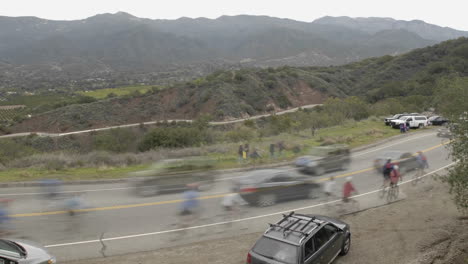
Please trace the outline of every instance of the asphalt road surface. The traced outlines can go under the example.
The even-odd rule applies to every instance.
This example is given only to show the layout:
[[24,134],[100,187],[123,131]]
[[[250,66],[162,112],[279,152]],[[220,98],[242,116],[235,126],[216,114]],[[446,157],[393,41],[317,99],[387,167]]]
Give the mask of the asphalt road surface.
[[[68,186],[63,187],[66,194],[76,191],[83,192],[83,197],[89,209],[74,216],[69,215],[60,209],[60,204],[42,198],[41,191],[36,188],[10,188],[0,189],[0,197],[14,199],[9,212],[14,216],[13,225],[16,231],[15,236],[29,239],[46,246],[60,261],[82,259],[107,255],[113,255],[152,250],[159,248],[244,233],[256,232],[265,230],[267,222],[277,221],[278,217],[277,213],[300,208],[306,213],[325,213],[324,198],[306,199],[280,203],[274,206],[264,208],[248,207],[244,208],[241,215],[237,215],[234,223],[227,223],[233,219],[226,217],[221,204],[222,198],[230,191],[231,180],[244,176],[244,172],[219,175],[216,185],[209,191],[201,193],[201,216],[188,229],[180,230],[177,214],[180,207],[181,197],[180,193],[144,198],[133,196],[132,188],[125,184],[111,184]],[[397,150],[413,152],[420,150],[424,151],[431,167],[426,172],[438,170],[452,163],[448,158],[448,151],[441,138],[437,137],[433,131],[429,131],[410,135],[399,140],[390,142],[352,154],[352,163],[348,170],[329,173],[314,179],[323,182],[333,175],[337,177],[336,196],[340,195],[345,176],[352,175],[354,184],[361,195],[358,199],[361,209],[386,203],[378,200],[372,191],[378,190],[382,183],[382,176],[370,167],[375,157],[389,150]],[[294,167],[283,167],[279,169],[295,172]],[[99,251],[104,247],[99,240],[102,235],[105,251]]]

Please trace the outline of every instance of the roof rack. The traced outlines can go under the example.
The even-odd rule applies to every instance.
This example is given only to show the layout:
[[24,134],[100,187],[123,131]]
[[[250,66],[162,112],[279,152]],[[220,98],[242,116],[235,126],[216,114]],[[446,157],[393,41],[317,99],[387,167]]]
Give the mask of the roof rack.
[[[283,237],[285,237],[290,233],[298,233],[306,237],[308,236],[310,232],[305,232],[306,227],[310,225],[312,222],[318,225],[322,224],[319,222],[315,222],[316,219],[313,215],[299,230],[292,228],[295,226],[301,221],[307,220],[306,219],[299,217],[295,215],[294,211],[293,211],[288,214],[283,214],[283,219],[281,220],[276,224],[269,224],[270,228],[266,233],[268,233],[273,228],[278,228],[283,231]],[[291,218],[295,220],[292,222],[282,226],[281,224]],[[309,216],[303,215],[298,215],[303,217],[307,217]]]

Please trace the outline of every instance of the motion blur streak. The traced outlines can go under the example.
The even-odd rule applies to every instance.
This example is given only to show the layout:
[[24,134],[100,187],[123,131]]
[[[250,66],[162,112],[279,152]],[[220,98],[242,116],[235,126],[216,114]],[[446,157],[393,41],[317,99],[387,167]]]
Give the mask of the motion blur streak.
[[[177,232],[187,230],[197,229],[214,226],[222,225],[224,224],[240,222],[253,220],[286,213],[293,211],[298,211],[318,207],[339,202],[342,200],[340,199],[322,203],[316,204],[309,206],[291,209],[284,211],[261,215],[239,219],[228,221],[212,223],[212,224],[201,225],[184,228],[168,230],[156,232],[147,233],[132,235],[109,238],[102,239],[102,241],[107,241],[128,239],[169,233]],[[82,244],[97,243],[101,240],[89,240],[87,241],[83,241],[66,243],[58,244],[47,245],[44,247],[49,248],[60,247],[77,245]],[[456,163],[452,161],[452,163],[430,172],[424,175],[420,176],[420,178],[424,178],[447,168],[454,165]],[[380,189],[352,196],[352,198],[366,196],[380,191]],[[413,179],[402,182],[399,185],[410,183]]]
[[[158,202],[135,204],[123,205],[104,207],[90,208],[75,210],[78,212],[84,212],[101,211],[134,208],[138,207],[153,206],[167,204],[181,203],[184,200],[178,200],[158,201]],[[49,212],[27,213],[11,215],[11,217],[29,217],[40,216],[53,215],[64,214],[69,213],[66,211],[53,211]],[[367,168],[362,170],[361,170],[343,174],[333,177],[336,178],[343,178],[348,176],[355,175],[366,172],[374,170],[374,168]],[[208,196],[204,196],[199,198],[201,200],[220,198],[228,195],[231,193],[221,194]],[[427,152],[448,144],[451,142],[449,141],[442,143],[426,149],[421,152]],[[329,181],[329,178],[324,178],[317,181],[319,182]]]

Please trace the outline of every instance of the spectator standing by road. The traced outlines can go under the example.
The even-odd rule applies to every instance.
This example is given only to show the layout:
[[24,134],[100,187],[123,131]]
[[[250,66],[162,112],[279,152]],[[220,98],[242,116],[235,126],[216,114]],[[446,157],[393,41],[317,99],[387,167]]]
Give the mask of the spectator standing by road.
[[282,142],[281,140],[278,144],[278,148],[279,156],[282,156],[282,153],[285,148],[283,140]]
[[243,150],[243,154],[244,160],[247,160],[249,156],[249,145],[247,142],[244,146]]
[[241,162],[243,161],[244,157],[244,150],[242,145],[239,145],[238,152],[238,161]]
[[275,158],[275,144],[271,143],[269,149],[270,154],[270,158]]

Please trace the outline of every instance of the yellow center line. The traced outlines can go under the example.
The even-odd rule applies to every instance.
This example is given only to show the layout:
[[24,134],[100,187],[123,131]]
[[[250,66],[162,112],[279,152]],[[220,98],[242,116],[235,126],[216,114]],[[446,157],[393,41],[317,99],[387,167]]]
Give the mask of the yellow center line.
[[[89,208],[76,210],[76,212],[85,212],[102,211],[124,209],[142,207],[159,205],[179,203],[183,202],[183,200],[179,199],[175,200],[162,201],[146,203],[134,204],[124,205],[120,205],[104,207]],[[61,211],[38,212],[36,213],[28,213],[9,215],[12,217],[26,217],[43,216],[52,215],[65,214],[69,212],[61,210]],[[333,177],[336,178],[341,178],[362,173],[374,170],[376,168],[368,168],[352,172],[341,174]],[[203,200],[219,198],[223,197],[232,193],[227,193],[225,194],[221,194],[205,196],[199,198],[199,200]],[[448,144],[452,141],[448,141],[443,143],[442,143],[426,149],[421,151],[425,153]],[[326,177],[316,181],[318,182],[322,182],[330,180],[330,177]]]

